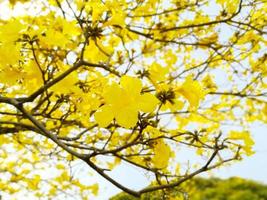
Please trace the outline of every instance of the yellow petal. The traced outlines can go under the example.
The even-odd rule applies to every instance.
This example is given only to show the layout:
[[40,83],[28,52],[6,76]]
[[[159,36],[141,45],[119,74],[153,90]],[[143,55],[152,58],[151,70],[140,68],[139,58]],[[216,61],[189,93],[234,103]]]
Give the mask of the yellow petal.
[[164,67],[159,64],[154,62],[149,68],[149,76],[153,82],[159,82],[165,80],[168,73],[169,73],[169,69],[166,67]]
[[152,112],[154,111],[156,107],[159,102],[159,101],[153,94],[149,93],[146,93],[140,97],[140,110],[144,112]]
[[101,107],[101,110],[98,110],[94,115],[96,121],[100,127],[104,127],[108,126],[111,122],[113,120],[114,116],[113,112],[110,106],[103,105],[105,106]]
[[109,86],[104,90],[103,96],[105,100],[106,103],[114,105],[118,104],[121,101],[122,97],[122,90],[118,85],[114,84],[113,84]]
[[105,26],[114,25],[120,25],[118,26],[124,27],[125,25],[125,21],[126,15],[125,13],[120,11],[121,10],[112,10],[112,17],[104,24]]
[[108,58],[108,56],[107,55],[103,53],[104,52],[100,50],[99,46],[101,46],[99,43],[98,46],[94,43],[96,42],[92,40],[90,40],[89,45],[87,45],[85,49],[84,54],[85,59],[91,62],[106,62]]
[[152,161],[155,167],[160,169],[165,168],[168,166],[168,163],[171,156],[171,150],[169,146],[162,140],[164,139],[159,139],[161,140],[157,140],[154,149],[155,154],[154,157],[153,156]]
[[140,80],[137,78],[132,77],[128,76],[123,76],[120,81],[120,84],[122,87],[126,92],[131,94],[132,95],[137,96],[135,95],[140,95],[141,90],[142,88],[142,84],[141,80]]
[[176,91],[181,94],[189,101],[191,109],[192,108],[197,108],[199,105],[200,100],[204,98],[204,91],[200,84],[196,81],[192,80],[191,78],[187,78],[185,82],[184,81],[183,85]]
[[170,110],[175,112],[176,111],[180,110],[184,107],[184,103],[181,101],[177,99],[174,99],[173,101],[174,103],[173,104],[169,103],[169,106]]
[[122,110],[119,112],[115,114],[115,119],[116,117],[117,123],[121,126],[122,126],[126,128],[131,128],[135,126],[138,120],[138,111],[130,108],[124,108],[126,109]]

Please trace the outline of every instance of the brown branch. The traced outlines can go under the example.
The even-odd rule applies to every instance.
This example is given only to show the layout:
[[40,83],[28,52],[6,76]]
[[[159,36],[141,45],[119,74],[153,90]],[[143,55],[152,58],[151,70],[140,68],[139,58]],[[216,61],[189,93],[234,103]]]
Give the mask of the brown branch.
[[24,109],[22,104],[15,99],[9,98],[4,98],[0,97],[0,102],[2,102],[1,100],[5,101],[5,103],[12,105],[16,108],[38,128],[42,133],[42,134],[50,139],[63,149],[74,156],[81,159],[86,158],[87,156],[74,151],[71,149],[57,138],[57,136],[51,133],[44,127],[42,123],[41,123],[27,111]]

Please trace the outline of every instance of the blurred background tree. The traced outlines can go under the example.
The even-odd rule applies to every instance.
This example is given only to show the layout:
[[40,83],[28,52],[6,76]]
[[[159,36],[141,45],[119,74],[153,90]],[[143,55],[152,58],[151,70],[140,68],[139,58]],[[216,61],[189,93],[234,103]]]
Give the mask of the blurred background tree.
[[[195,178],[188,182],[183,184],[179,187],[174,188],[168,191],[167,194],[169,199],[177,199],[204,200],[267,200],[267,185],[262,184],[254,181],[236,177],[233,177],[228,179],[210,178]],[[146,200],[157,200],[162,199],[163,194],[159,194],[159,191],[142,195],[142,198],[137,198],[126,193],[121,193],[109,199],[112,200],[139,200],[137,199]],[[185,194],[182,195],[183,191],[188,191],[183,193]]]

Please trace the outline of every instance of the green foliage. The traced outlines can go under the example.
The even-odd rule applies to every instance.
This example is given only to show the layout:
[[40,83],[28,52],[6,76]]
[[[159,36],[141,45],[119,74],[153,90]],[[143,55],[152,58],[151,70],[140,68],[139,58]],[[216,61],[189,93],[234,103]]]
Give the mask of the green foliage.
[[[189,199],[192,200],[267,200],[267,186],[257,182],[236,177],[235,177],[224,180],[217,178],[203,179],[205,178],[198,178],[194,179],[188,183],[183,184],[181,187],[172,189],[169,194],[169,198],[168,196],[167,199],[182,199],[182,192],[187,190]],[[138,200],[138,198],[129,195],[125,193],[120,193],[109,200]],[[163,195],[159,195],[159,190],[158,192],[150,193],[142,196],[140,199],[143,200],[153,199],[154,200],[158,199],[162,199]]]

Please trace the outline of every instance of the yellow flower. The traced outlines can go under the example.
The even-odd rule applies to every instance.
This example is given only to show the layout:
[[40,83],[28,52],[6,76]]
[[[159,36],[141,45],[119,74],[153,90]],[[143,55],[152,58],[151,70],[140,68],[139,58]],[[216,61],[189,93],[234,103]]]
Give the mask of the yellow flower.
[[127,76],[123,76],[121,79],[120,84],[113,84],[107,87],[104,91],[103,97],[106,104],[100,108],[94,115],[96,121],[101,127],[105,127],[109,125],[111,121],[115,118],[118,124],[123,127],[128,128],[135,126],[138,120],[138,111],[147,112],[153,112],[156,107],[158,103],[157,98],[153,95],[149,93],[141,94],[142,84],[139,79]]
[[160,169],[165,168],[168,166],[169,160],[171,156],[171,150],[169,146],[165,143],[163,139],[158,139],[155,144],[154,149],[155,154],[153,158],[152,157],[152,162],[155,167]]
[[228,138],[232,140],[236,140],[243,141],[244,145],[243,144],[242,148],[246,154],[248,156],[253,155],[255,153],[252,148],[254,144],[254,141],[251,136],[249,132],[245,131],[230,131],[228,135]]
[[[88,44],[85,49],[84,54],[85,59],[91,62],[105,62],[110,58],[103,52],[110,53],[111,53],[109,49],[108,49],[100,43],[96,45],[96,42],[94,40],[90,40],[89,42],[89,46]],[[101,51],[101,49],[103,50],[105,51]]]
[[184,103],[180,100],[178,99],[172,86],[162,83],[163,84],[158,84],[156,88],[157,88],[157,96],[159,100],[160,100],[162,104],[161,109],[163,111],[165,111],[169,109],[174,112],[182,109],[184,105]]
[[196,109],[199,105],[200,100],[204,98],[205,94],[205,93],[202,87],[199,83],[199,82],[192,80],[192,78],[187,78],[185,82],[175,91],[180,94],[181,94],[189,101],[190,105],[190,107]]
[[159,64],[154,62],[149,68],[149,76],[151,80],[153,83],[154,85],[157,81],[158,82],[166,80],[166,77],[169,72],[169,69],[166,67],[164,67]]

